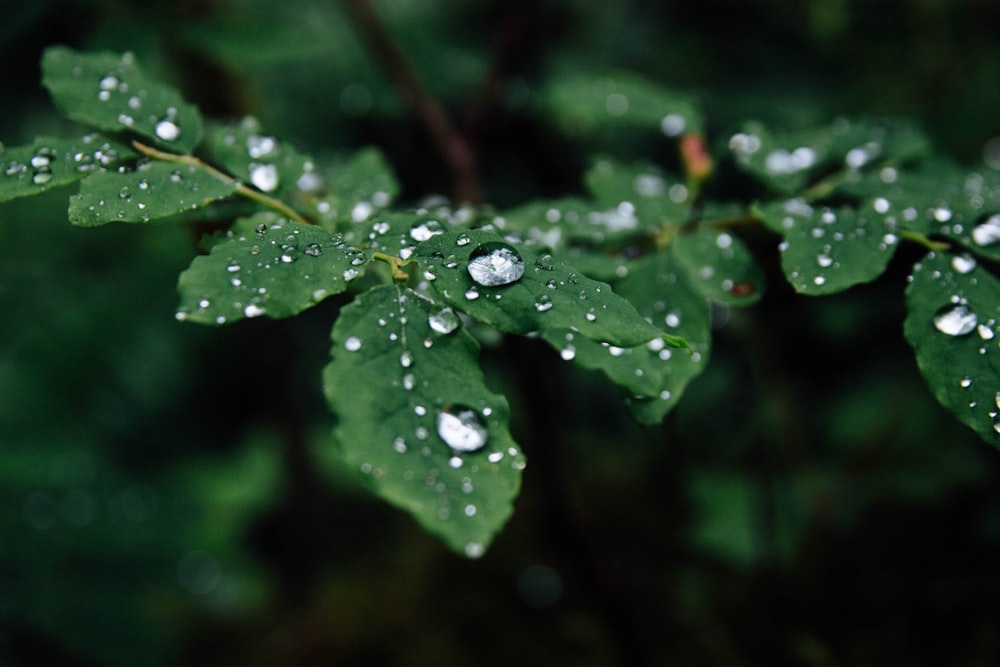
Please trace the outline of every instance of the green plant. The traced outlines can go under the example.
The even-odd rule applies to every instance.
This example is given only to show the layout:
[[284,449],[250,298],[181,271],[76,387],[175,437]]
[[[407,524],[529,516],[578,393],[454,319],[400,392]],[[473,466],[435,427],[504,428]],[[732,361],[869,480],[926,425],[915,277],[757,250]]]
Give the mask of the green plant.
[[[251,117],[235,123],[208,122],[173,89],[146,77],[131,54],[85,53],[54,47],[43,57],[43,82],[63,115],[89,128],[82,137],[46,137],[1,153],[0,202],[80,183],[68,206],[71,223],[88,228],[109,223],[200,222],[215,229],[201,240],[205,251],[180,275],[177,319],[217,326],[255,317],[290,318],[336,295],[346,295],[332,330],[331,359],[323,373],[324,392],[336,420],[333,440],[340,457],[382,497],[405,510],[460,554],[478,557],[509,518],[526,458],[510,433],[508,400],[490,389],[477,361],[481,341],[494,342],[497,334],[542,338],[566,361],[603,372],[624,394],[634,418],[655,425],[678,403],[687,385],[709,362],[712,305],[750,307],[764,293],[764,274],[739,232],[762,225],[778,236],[782,271],[798,292],[824,296],[879,277],[903,242],[926,249],[906,286],[906,337],[937,400],[991,444],[1000,440],[997,322],[1000,317],[1000,284],[989,269],[1000,257],[1000,176],[970,171],[932,156],[925,136],[906,121],[836,121],[829,125],[785,134],[751,121],[713,144],[694,98],[664,89],[635,75],[557,79],[543,93],[541,103],[569,135],[609,131],[638,133],[677,147],[668,166],[599,156],[584,177],[588,195],[536,201],[499,211],[483,205],[461,154],[452,160],[466,206],[430,201],[412,208],[393,205],[400,188],[381,154],[362,149],[344,163],[326,165],[270,135]],[[433,107],[423,109],[443,145],[449,137]]]

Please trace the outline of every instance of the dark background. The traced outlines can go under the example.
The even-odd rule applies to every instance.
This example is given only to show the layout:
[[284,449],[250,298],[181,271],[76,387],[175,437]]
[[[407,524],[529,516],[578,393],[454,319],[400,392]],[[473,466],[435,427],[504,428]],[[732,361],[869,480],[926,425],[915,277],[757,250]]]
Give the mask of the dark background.
[[[767,295],[716,330],[711,364],[660,428],[639,428],[604,378],[572,368],[536,341],[508,341],[483,353],[490,383],[511,400],[514,434],[530,458],[514,518],[480,561],[454,556],[404,515],[369,495],[330,458],[332,421],[322,401],[319,379],[338,302],[289,320],[208,329],[174,321],[176,277],[196,252],[197,237],[182,226],[71,228],[64,191],[0,205],[0,663],[19,665],[647,665],[991,665],[1000,663],[1000,456],[933,401],[901,335],[905,275],[920,253],[904,246],[880,281],[820,300],[794,295],[779,273],[774,237],[759,229],[744,234],[770,275]],[[657,160],[671,169],[673,156],[642,134],[568,136],[559,130],[558,112],[538,103],[547,82],[573,73],[630,70],[701,99],[713,146],[750,117],[791,128],[826,123],[838,116],[894,115],[918,120],[940,153],[980,169],[984,141],[1000,133],[1000,5],[986,0],[868,0],[644,2],[390,0],[376,5],[421,79],[476,141],[484,193],[498,207],[580,191],[582,173],[596,152]],[[0,140],[13,147],[39,134],[75,131],[55,114],[39,82],[38,57],[47,45],[135,51],[146,70],[178,87],[210,117],[258,116],[267,131],[323,158],[371,144],[383,149],[400,177],[403,204],[453,187],[448,168],[367,52],[341,3],[310,0],[50,1],[8,4],[0,12]]]

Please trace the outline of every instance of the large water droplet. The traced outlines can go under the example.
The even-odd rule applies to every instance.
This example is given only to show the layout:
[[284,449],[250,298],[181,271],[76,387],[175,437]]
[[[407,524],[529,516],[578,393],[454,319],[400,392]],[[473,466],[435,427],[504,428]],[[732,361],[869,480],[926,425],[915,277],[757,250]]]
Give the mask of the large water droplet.
[[504,243],[496,242],[490,242],[478,246],[470,255],[467,269],[469,274],[476,283],[485,286],[500,286],[510,284],[520,279],[524,272],[524,261],[514,248]]
[[488,432],[478,412],[466,406],[460,405],[454,405],[439,413],[437,420],[437,426],[438,434],[452,450],[468,452],[475,451],[481,448],[486,444],[488,437]]
[[181,131],[178,125],[169,119],[165,119],[158,122],[155,127],[155,132],[158,137],[165,141],[174,141],[179,137]]
[[361,348],[362,342],[360,338],[352,336],[345,340],[344,345],[345,349],[352,352],[357,351]]
[[943,333],[954,336],[961,336],[969,334],[976,328],[978,321],[976,314],[965,304],[950,304],[940,309],[933,317],[934,326]]
[[994,214],[973,229],[972,234],[973,240],[980,246],[990,245],[1000,240],[1000,214]]
[[266,192],[270,192],[276,189],[278,185],[279,178],[276,166],[272,164],[251,164],[249,168],[249,175],[251,183],[260,190]]
[[974,270],[977,264],[976,259],[966,253],[965,255],[958,255],[952,258],[951,263],[953,269],[957,272],[963,274],[967,274]]
[[432,330],[444,334],[448,334],[456,330],[460,324],[460,318],[452,309],[447,307],[431,314],[428,318],[428,323]]

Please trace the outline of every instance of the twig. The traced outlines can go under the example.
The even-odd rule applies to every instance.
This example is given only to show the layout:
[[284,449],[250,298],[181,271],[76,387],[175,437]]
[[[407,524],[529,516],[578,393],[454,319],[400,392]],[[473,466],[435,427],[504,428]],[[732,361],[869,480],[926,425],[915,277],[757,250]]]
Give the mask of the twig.
[[482,202],[481,190],[476,173],[476,157],[468,141],[455,127],[442,106],[425,88],[386,28],[369,0],[345,0],[346,7],[353,17],[363,37],[384,71],[405,101],[409,104],[425,127],[437,149],[453,172],[455,180],[455,197],[460,201],[477,204]]

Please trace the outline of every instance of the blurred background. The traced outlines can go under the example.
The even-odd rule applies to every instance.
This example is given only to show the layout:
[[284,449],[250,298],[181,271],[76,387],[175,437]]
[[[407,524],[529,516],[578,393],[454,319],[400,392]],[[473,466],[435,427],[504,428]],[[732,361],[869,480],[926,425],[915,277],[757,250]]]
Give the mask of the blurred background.
[[[67,190],[0,206],[0,665],[647,665],[1000,665],[1000,455],[945,412],[930,396],[901,334],[905,275],[920,253],[904,246],[881,281],[819,300],[794,295],[778,271],[776,239],[760,229],[745,234],[769,274],[768,292],[758,306],[720,318],[710,365],[660,428],[637,427],[604,377],[570,367],[538,341],[505,342],[483,350],[490,383],[511,399],[514,434],[530,458],[514,517],[483,559],[471,562],[449,552],[406,516],[372,497],[334,461],[319,379],[339,303],[334,300],[289,321],[253,320],[214,330],[174,321],[176,278],[197,251],[197,234],[182,226],[72,228],[66,220]],[[699,98],[713,146],[750,117],[788,128],[826,123],[840,115],[896,115],[918,120],[940,153],[979,169],[986,140],[1000,134],[1000,5],[988,0],[623,1],[577,0],[380,0],[374,4],[420,78],[474,140],[486,199],[499,207],[582,191],[581,175],[598,152],[677,167],[673,148],[656,132],[570,131],[544,93],[549,85],[572,76],[629,71]],[[361,146],[379,146],[399,174],[403,205],[453,187],[449,169],[370,55],[343,4],[318,0],[37,0],[0,9],[0,55],[3,65],[0,140],[9,147],[76,130],[57,116],[39,82],[38,58],[47,45],[134,51],[147,71],[180,88],[208,116],[232,120],[253,113],[268,132],[318,157],[337,157]]]

